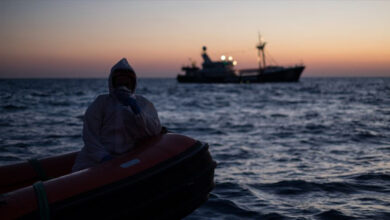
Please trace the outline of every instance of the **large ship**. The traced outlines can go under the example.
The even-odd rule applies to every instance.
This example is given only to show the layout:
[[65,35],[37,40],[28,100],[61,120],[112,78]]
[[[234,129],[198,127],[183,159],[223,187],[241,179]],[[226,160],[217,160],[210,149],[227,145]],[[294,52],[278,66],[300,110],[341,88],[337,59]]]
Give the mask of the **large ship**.
[[186,74],[179,74],[177,77],[178,82],[183,83],[254,83],[277,82],[297,82],[299,79],[305,67],[303,64],[288,67],[272,65],[267,65],[265,55],[265,46],[266,44],[259,35],[259,43],[256,47],[258,51],[258,68],[236,70],[234,66],[238,63],[231,57],[221,56],[221,61],[214,61],[208,56],[206,46],[203,47],[202,56],[203,59],[202,68],[199,68],[194,61],[188,66],[183,66],[182,69]]

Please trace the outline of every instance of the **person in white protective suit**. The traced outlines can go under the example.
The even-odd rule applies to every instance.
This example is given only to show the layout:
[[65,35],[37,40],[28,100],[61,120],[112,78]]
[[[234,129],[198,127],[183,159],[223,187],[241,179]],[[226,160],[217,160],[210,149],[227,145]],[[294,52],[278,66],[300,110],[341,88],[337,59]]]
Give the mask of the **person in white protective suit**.
[[162,129],[157,112],[153,104],[141,95],[135,95],[136,84],[136,74],[125,58],[123,58],[118,63],[113,66],[108,80],[109,90],[109,94],[99,95],[88,108],[84,116],[83,136],[84,146],[77,156],[72,170],[76,171],[94,166],[131,150],[134,146],[136,142],[144,138],[154,136],[160,133]]

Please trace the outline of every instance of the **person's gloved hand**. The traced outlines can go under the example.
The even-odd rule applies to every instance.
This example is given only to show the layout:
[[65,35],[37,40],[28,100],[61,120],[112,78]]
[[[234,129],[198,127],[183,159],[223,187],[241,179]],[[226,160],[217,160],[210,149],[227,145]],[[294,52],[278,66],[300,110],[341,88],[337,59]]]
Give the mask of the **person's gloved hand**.
[[130,106],[132,110],[135,114],[139,114],[141,110],[135,98],[134,98],[127,92],[119,90],[117,90],[116,89],[115,94],[117,98],[122,104],[126,106]]
[[133,98],[129,96],[127,101],[130,106],[132,110],[135,114],[139,114],[140,112],[140,108],[135,98]]
[[103,157],[101,161],[101,163],[108,161],[112,159],[113,159],[111,155],[106,155],[108,156]]

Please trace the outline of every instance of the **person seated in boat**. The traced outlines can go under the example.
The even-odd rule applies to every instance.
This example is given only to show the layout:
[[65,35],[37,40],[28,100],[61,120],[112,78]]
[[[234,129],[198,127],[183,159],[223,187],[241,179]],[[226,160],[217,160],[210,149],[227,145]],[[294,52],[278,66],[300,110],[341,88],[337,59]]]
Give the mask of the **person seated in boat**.
[[157,112],[153,104],[143,96],[134,94],[137,83],[136,74],[125,58],[124,58],[112,67],[108,81],[109,90],[109,94],[99,95],[88,108],[84,116],[83,136],[84,146],[77,156],[72,171],[76,171],[90,167],[111,159],[132,149],[136,142],[144,138],[154,136],[160,133],[162,129]]

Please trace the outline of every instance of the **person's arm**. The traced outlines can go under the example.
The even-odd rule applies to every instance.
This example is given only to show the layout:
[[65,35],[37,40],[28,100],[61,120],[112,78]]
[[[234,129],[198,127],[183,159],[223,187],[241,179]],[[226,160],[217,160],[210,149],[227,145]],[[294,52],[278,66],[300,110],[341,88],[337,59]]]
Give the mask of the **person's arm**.
[[154,136],[160,134],[160,133],[162,129],[158,115],[158,114],[153,104],[145,98],[141,96],[137,96],[137,101],[140,102],[142,107],[139,113],[135,115],[138,122],[138,126],[144,130],[147,136]]
[[101,143],[100,140],[100,136],[103,123],[104,111],[104,97],[98,97],[88,108],[86,112],[84,118],[83,135],[84,145],[85,143],[84,149],[88,156],[98,163],[111,159],[111,157],[109,153]]
[[141,113],[144,119],[145,123],[145,129],[148,136],[154,136],[160,134],[162,129],[160,121],[158,115],[157,111],[152,103],[148,101],[146,107],[145,106],[146,111],[141,111]]

